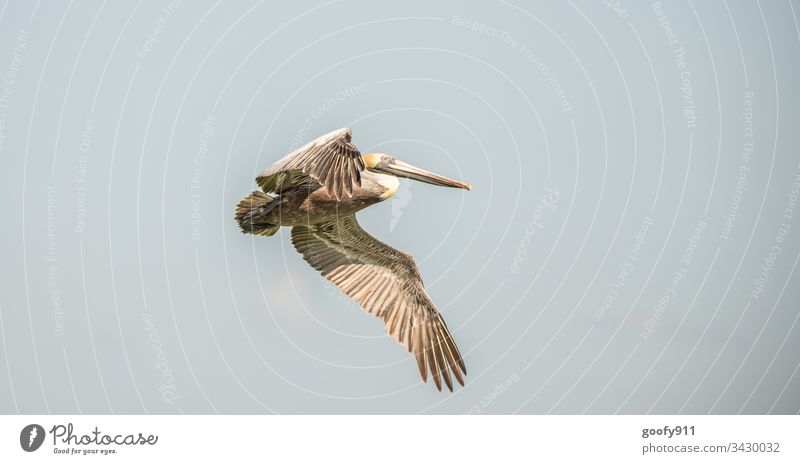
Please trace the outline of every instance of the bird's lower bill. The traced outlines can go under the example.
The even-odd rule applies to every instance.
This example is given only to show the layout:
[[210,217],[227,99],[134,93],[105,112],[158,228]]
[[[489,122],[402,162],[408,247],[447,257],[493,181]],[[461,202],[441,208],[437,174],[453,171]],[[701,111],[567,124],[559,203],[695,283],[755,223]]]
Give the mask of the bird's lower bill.
[[383,163],[373,168],[374,171],[419,181],[435,185],[471,190],[471,185],[444,177],[416,167],[404,162],[398,160],[394,160],[388,163]]

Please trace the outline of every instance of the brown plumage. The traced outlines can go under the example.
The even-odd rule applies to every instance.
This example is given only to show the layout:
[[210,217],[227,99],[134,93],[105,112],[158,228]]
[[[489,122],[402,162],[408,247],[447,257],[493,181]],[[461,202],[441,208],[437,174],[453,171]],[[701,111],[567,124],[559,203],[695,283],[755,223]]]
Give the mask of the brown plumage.
[[444,321],[425,290],[418,270],[412,257],[397,250],[372,237],[359,226],[354,215],[347,215],[335,222],[293,227],[291,235],[293,244],[308,263],[358,303],[368,312],[382,319],[388,333],[416,357],[423,380],[427,381],[428,371],[432,374],[436,387],[441,390],[441,378],[452,391],[451,371],[461,385],[466,369],[460,353]]
[[237,205],[235,217],[243,232],[259,235],[272,235],[282,226],[292,226],[291,241],[307,262],[368,312],[382,319],[388,334],[415,356],[423,380],[427,382],[429,372],[440,391],[443,383],[452,391],[453,385],[451,374],[463,386],[466,373],[464,361],[443,319],[425,290],[417,267],[412,258],[372,237],[360,227],[354,215],[357,211],[393,196],[399,184],[398,175],[438,185],[470,189],[468,185],[414,167],[381,153],[368,154],[363,158],[352,143],[350,129],[341,129],[320,137],[282,159],[262,172],[255,180],[264,192],[252,192]]
[[276,192],[315,181],[326,186],[327,193],[338,199],[342,199],[344,194],[351,195],[354,187],[361,185],[361,172],[366,167],[359,151],[351,142],[352,133],[348,127],[323,135],[291,153],[266,169],[256,177],[256,181],[264,192]]

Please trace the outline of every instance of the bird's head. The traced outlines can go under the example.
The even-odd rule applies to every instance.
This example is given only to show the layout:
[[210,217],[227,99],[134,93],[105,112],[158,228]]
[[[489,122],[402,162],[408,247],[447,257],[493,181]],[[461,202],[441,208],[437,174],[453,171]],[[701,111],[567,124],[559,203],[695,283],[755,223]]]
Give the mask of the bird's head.
[[403,162],[383,153],[370,153],[363,156],[364,163],[367,169],[373,172],[411,179],[420,181],[435,185],[466,189],[471,190],[470,184],[457,181],[432,173]]

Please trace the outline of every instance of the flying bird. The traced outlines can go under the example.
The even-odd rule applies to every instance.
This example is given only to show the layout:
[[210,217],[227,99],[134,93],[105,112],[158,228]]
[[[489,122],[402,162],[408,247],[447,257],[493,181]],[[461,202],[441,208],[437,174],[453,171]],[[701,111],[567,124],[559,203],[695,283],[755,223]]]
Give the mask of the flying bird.
[[343,128],[317,138],[270,166],[255,178],[261,190],[253,192],[241,200],[236,207],[235,218],[243,233],[272,237],[282,225],[291,227],[292,244],[309,264],[367,311],[383,320],[387,333],[414,355],[423,381],[427,382],[429,371],[437,388],[441,392],[442,382],[452,391],[451,373],[463,387],[466,370],[464,361],[441,315],[425,290],[419,271],[412,257],[374,238],[361,228],[354,216],[358,211],[392,197],[399,187],[399,176],[436,185],[470,190],[472,186],[415,167],[382,153],[370,153],[363,156],[351,142],[352,134],[350,128]]

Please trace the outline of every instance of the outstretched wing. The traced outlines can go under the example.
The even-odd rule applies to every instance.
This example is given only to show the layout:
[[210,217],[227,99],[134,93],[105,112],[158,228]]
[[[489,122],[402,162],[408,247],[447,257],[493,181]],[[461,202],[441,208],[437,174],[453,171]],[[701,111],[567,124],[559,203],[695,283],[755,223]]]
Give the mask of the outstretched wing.
[[441,380],[452,391],[451,371],[461,385],[466,371],[465,364],[443,319],[426,292],[417,268],[412,257],[397,250],[372,237],[359,226],[354,215],[340,217],[339,221],[307,226],[297,226],[292,229],[292,241],[295,247],[312,266],[370,313],[383,319],[387,332],[410,352],[415,355],[422,378],[426,383],[429,370],[438,389],[441,390]]
[[293,152],[269,167],[256,177],[256,181],[263,191],[267,193],[280,191],[287,188],[312,182],[316,182],[325,187],[328,194],[333,195],[338,199],[342,198],[344,193],[351,196],[354,186],[361,186],[361,173],[365,166],[358,149],[351,143],[352,131],[348,128],[342,128],[319,137]]

